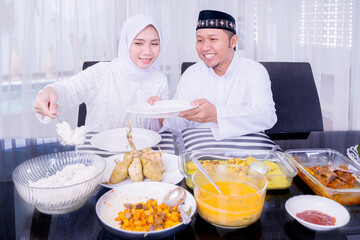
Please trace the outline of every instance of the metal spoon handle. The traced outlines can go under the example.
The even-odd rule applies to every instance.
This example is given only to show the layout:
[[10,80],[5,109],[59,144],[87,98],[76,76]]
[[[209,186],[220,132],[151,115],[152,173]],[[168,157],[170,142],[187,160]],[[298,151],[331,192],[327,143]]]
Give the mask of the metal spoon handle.
[[56,119],[61,123],[62,123],[62,121],[58,115],[56,113],[55,115]]
[[222,194],[221,190],[218,187],[213,181],[202,166],[200,162],[195,158],[192,159],[192,160],[197,167],[201,172],[210,182],[220,194]]
[[279,145],[274,145],[273,147],[269,152],[264,158],[264,161],[266,159],[279,148]]
[[185,224],[189,224],[191,222],[191,218],[184,210],[181,205],[177,206],[179,207],[180,213],[183,220],[184,225]]

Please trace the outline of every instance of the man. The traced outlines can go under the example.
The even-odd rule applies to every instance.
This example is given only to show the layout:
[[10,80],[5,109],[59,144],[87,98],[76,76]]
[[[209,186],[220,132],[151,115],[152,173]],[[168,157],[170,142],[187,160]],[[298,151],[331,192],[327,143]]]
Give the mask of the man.
[[277,120],[271,89],[271,83],[266,69],[259,63],[249,59],[241,58],[235,54],[235,49],[238,39],[236,32],[235,19],[227,13],[210,10],[202,10],[199,15],[196,34],[196,50],[201,60],[187,69],[180,79],[174,99],[185,100],[190,100],[196,108],[179,113],[181,118],[166,118],[163,123],[164,127],[176,130],[181,130],[188,127],[193,128],[210,128],[216,140],[263,131],[272,127]]

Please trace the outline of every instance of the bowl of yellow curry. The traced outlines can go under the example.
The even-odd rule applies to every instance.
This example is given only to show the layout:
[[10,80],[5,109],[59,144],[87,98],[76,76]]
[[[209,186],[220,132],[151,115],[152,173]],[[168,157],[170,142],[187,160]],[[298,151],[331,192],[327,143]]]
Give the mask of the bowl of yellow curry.
[[193,188],[194,192],[194,196],[197,203],[198,212],[203,219],[216,226],[226,228],[242,228],[250,225],[258,220],[262,212],[268,182],[265,176],[244,166],[232,165],[214,165],[211,167],[206,167],[205,169],[220,190],[221,195],[199,170],[195,171],[192,175]]
[[264,174],[268,181],[267,189],[270,190],[287,189],[292,183],[293,179],[298,173],[297,169],[284,153],[280,152],[275,152],[273,153],[265,159],[265,157],[269,151],[267,150],[259,150],[257,151],[228,152],[208,151],[185,151],[180,154],[178,163],[180,172],[184,175],[187,186],[193,189],[193,184],[191,179],[192,175],[197,169],[192,159],[196,158],[201,163],[204,168],[213,166],[214,165],[236,165],[244,167],[249,167],[250,164],[256,161],[264,163],[267,168],[266,174]]

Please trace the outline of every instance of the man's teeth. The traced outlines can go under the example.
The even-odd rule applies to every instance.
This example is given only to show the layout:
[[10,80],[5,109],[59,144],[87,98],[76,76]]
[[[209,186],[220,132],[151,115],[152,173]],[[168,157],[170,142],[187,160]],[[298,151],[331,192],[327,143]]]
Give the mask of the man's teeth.
[[207,54],[206,53],[205,58],[210,59],[214,57],[216,55],[214,54]]

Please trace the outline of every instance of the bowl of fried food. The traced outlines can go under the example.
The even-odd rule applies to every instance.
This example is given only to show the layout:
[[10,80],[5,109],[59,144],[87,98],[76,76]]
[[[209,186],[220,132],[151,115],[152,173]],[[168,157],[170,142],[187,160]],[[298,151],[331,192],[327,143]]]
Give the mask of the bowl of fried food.
[[284,152],[298,169],[299,176],[317,195],[329,198],[336,201],[341,204],[360,204],[360,169],[359,165],[335,150],[331,149],[290,149]]
[[[185,229],[186,225],[182,221],[181,215],[178,206],[170,208],[163,203],[164,196],[171,190],[178,187],[176,185],[159,182],[137,182],[132,184],[127,184],[110,190],[100,197],[96,205],[96,212],[99,220],[104,229],[115,236],[128,239],[152,239],[165,238],[176,234]],[[196,211],[196,203],[194,197],[186,190],[186,195],[182,209],[192,218]]]

